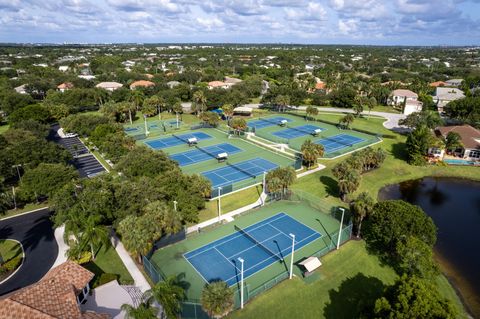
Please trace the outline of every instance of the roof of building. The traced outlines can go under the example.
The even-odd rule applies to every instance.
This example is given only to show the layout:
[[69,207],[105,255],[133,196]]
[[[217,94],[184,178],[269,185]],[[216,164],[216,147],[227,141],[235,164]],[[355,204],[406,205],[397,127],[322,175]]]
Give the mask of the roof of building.
[[326,86],[325,82],[321,81],[319,83],[318,81],[315,85],[315,89],[318,90],[322,90],[326,88]]
[[440,100],[444,100],[451,101],[463,98],[465,97],[465,95],[463,91],[457,88],[439,87],[437,87],[436,90],[435,98],[436,98]]
[[133,82],[130,86],[130,88],[143,87],[150,87],[155,85],[155,83],[150,81],[142,80],[141,80]]
[[72,83],[68,82],[64,82],[57,86],[58,89],[70,89],[74,87],[74,85]]
[[101,82],[96,85],[97,88],[105,88],[103,89],[112,88],[119,88],[123,86],[123,84],[116,82]]
[[459,85],[465,80],[461,79],[451,79],[444,82],[448,83],[450,85]]
[[449,132],[455,132],[459,134],[461,138],[462,143],[465,148],[474,149],[480,149],[480,130],[476,129],[469,125],[464,125],[460,126],[448,126],[438,127],[437,130],[445,138]]
[[433,82],[429,84],[429,86],[434,87],[448,86],[448,83],[447,83],[443,81],[435,81],[437,82]]
[[400,96],[410,98],[418,98],[418,94],[412,91],[405,89],[399,89],[392,91],[391,95],[394,96]]
[[236,84],[242,82],[242,80],[237,78],[227,77],[225,77],[224,80],[225,84],[226,83]]
[[51,270],[38,282],[13,293],[0,300],[0,319],[12,319],[16,318],[23,319],[75,319],[100,318],[105,319],[110,316],[97,314],[97,317],[93,317],[86,313],[82,314],[77,301],[77,296],[82,289],[90,282],[94,274],[74,262],[68,261]]
[[208,86],[213,87],[221,87],[225,85],[225,83],[221,81],[212,81],[208,83]]
[[146,73],[145,76],[146,77],[149,79],[155,78],[154,77],[154,75]]

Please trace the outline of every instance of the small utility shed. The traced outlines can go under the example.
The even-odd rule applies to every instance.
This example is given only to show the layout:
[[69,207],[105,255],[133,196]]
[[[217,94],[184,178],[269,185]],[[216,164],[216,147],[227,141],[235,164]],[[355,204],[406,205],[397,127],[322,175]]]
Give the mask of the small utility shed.
[[248,107],[237,107],[233,109],[234,114],[241,115],[245,115],[250,116],[252,113],[252,108]]

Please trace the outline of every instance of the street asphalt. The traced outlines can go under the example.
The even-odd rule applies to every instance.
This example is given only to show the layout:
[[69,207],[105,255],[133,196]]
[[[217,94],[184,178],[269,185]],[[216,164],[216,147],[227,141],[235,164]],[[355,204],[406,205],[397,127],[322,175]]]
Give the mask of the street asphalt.
[[41,279],[50,269],[57,257],[58,253],[58,246],[54,236],[53,224],[50,220],[51,212],[47,209],[43,209],[39,211],[3,220],[0,220],[0,239],[16,239],[22,243],[25,254],[25,258],[21,267],[10,279],[0,285],[0,296],[18,289],[25,287],[34,283]]

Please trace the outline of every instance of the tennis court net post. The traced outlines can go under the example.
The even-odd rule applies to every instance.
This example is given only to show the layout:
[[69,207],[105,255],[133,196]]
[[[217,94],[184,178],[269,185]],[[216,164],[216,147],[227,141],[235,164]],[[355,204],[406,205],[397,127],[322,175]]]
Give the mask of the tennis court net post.
[[258,246],[264,250],[273,257],[274,257],[278,260],[283,260],[283,258],[264,245],[253,236],[249,233],[238,226],[236,225],[234,225],[235,230],[236,230],[249,239],[253,242]]

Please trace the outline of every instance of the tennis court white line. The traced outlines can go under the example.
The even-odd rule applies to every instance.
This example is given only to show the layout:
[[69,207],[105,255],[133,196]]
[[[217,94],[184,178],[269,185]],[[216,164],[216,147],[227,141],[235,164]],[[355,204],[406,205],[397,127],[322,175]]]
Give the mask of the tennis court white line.
[[228,263],[233,265],[236,269],[240,271],[232,261],[228,258],[220,251],[215,247],[217,246],[214,246],[215,251],[216,251],[226,260],[227,260]]

